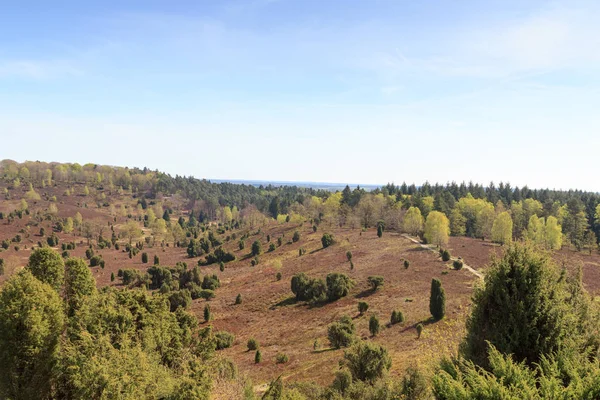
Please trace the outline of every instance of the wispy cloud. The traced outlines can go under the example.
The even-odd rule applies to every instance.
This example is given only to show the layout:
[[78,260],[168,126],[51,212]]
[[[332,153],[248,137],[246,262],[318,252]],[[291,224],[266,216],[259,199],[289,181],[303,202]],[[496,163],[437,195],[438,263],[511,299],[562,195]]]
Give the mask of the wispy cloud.
[[0,78],[19,78],[39,80],[53,79],[68,76],[68,77],[81,76],[84,74],[82,70],[69,61],[57,60],[46,61],[34,60],[0,60]]

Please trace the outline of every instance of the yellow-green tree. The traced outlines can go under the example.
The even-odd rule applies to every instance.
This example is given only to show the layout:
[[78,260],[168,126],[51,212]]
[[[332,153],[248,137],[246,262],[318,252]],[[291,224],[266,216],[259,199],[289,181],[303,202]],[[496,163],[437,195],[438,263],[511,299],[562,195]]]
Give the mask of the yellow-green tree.
[[562,247],[562,227],[558,223],[557,218],[553,216],[549,216],[546,220],[545,231],[545,245],[547,249],[558,250]]
[[74,215],[74,220],[75,226],[80,227],[83,221],[82,216],[80,212],[76,212],[75,217]]
[[499,214],[494,221],[492,229],[492,240],[503,245],[512,242],[513,226],[513,222],[511,217],[508,212],[504,211]]
[[404,221],[403,225],[404,231],[405,231],[413,235],[419,234],[423,229],[423,218],[420,209],[416,207],[410,207],[407,211],[404,217]]
[[526,234],[526,238],[536,244],[540,246],[545,246],[545,220],[543,217],[539,219],[537,215],[533,214],[529,219]]
[[128,238],[130,244],[131,244],[133,240],[140,236],[141,236],[142,232],[138,225],[135,221],[129,220],[124,226],[121,231],[124,236]]
[[233,216],[231,208],[229,206],[225,206],[222,211],[222,222],[226,224],[230,224],[233,218]]
[[424,236],[428,243],[433,244],[439,247],[445,246],[448,244],[448,240],[450,232],[449,220],[444,214],[438,211],[431,211],[428,216],[425,225],[425,231]]
[[63,231],[68,234],[69,233],[73,232],[74,226],[73,218],[69,217],[68,217],[65,222],[63,227]]

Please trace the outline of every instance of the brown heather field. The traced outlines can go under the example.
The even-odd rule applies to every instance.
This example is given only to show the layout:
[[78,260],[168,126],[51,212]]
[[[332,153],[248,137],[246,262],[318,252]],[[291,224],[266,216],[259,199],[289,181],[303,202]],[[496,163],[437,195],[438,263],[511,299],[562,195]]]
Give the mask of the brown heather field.
[[[454,353],[464,333],[464,322],[468,314],[472,289],[479,279],[467,270],[455,271],[434,253],[424,249],[395,232],[386,232],[380,240],[375,231],[321,226],[315,234],[308,222],[298,226],[273,222],[262,227],[261,233],[246,239],[246,250],[239,251],[235,240],[224,243],[224,248],[235,253],[237,260],[227,264],[224,273],[216,265],[201,268],[204,274],[217,274],[222,283],[210,305],[214,315],[213,327],[235,333],[235,345],[219,353],[233,360],[241,371],[257,385],[265,383],[280,375],[289,380],[330,384],[344,350],[329,350],[326,333],[328,324],[345,314],[353,317],[360,337],[369,338],[368,321],[371,314],[378,315],[382,325],[387,325],[392,310],[401,310],[406,317],[405,323],[385,328],[374,340],[386,346],[393,358],[392,375],[399,375],[413,362],[426,369],[436,364],[440,356]],[[290,287],[291,276],[302,271],[313,277],[324,277],[331,272],[347,273],[357,283],[349,295],[335,302],[313,307],[301,302],[295,303]],[[98,286],[119,285],[121,280],[110,283],[110,275],[123,268],[147,269],[155,253],[159,256],[161,265],[173,265],[180,260],[196,266],[198,258],[187,258],[186,248],[166,247],[143,248],[149,255],[149,264],[142,264],[140,254],[130,260],[127,253],[113,249],[96,250],[106,261],[105,268],[91,268]],[[9,225],[6,219],[0,221],[0,240],[9,239],[24,230],[19,252],[13,246],[0,253],[6,264],[6,272],[0,283],[26,263],[32,246],[45,239],[37,235],[42,226],[48,235],[51,231],[51,221],[27,228],[31,216],[24,216]],[[93,221],[106,227],[104,236],[110,238],[109,221],[114,220],[107,207],[98,208],[92,196],[63,196],[65,187],[37,189],[57,198],[58,216],[73,217],[78,210],[86,221]],[[462,257],[468,265],[484,272],[492,254],[501,254],[501,247],[476,239],[452,237],[449,245],[452,255]],[[584,283],[591,293],[598,296],[600,289],[600,256],[564,249],[555,255],[556,260],[574,270],[579,264],[583,265]],[[435,323],[429,323],[429,291],[432,277],[440,278],[446,291],[446,319]],[[261,255],[259,265],[252,267],[247,256],[252,242],[260,238],[264,252],[268,247],[267,234],[274,243],[281,236],[284,244],[272,252]],[[86,239],[75,234],[58,233],[61,243],[74,241],[80,245],[70,255],[84,257]],[[173,197],[161,200],[176,211],[170,218],[174,224],[180,215],[186,215],[186,200]],[[107,201],[118,209],[122,203],[135,209],[136,200],[130,196],[105,192]],[[254,353],[246,350],[248,338],[256,338],[260,344],[263,358],[262,364],[254,365]],[[369,275],[382,275],[385,280],[384,287],[375,293],[370,291],[366,280]],[[0,212],[9,212],[17,208],[20,198],[0,201]],[[335,236],[335,245],[322,250],[320,238],[325,231]],[[193,300],[192,309],[201,321],[205,300]],[[31,211],[48,209],[49,201],[28,201]],[[360,318],[356,307],[359,301],[369,302],[369,311]],[[281,351],[289,356],[288,364],[275,364],[275,355]],[[415,327],[419,322],[425,325],[423,336],[418,340]],[[352,252],[355,267],[352,271],[346,257],[347,250]],[[292,235],[296,229],[302,234],[299,242],[292,243]],[[115,223],[116,231],[127,219],[119,215]],[[233,305],[237,294],[242,294],[243,304]],[[304,256],[298,256],[300,246],[308,250]],[[407,270],[402,264],[405,259],[411,262]],[[76,193],[82,193],[82,186],[75,185]],[[276,278],[276,272],[283,274],[280,282]],[[244,229],[237,232],[238,237],[249,230]],[[318,343],[317,349],[312,348],[316,339]]]

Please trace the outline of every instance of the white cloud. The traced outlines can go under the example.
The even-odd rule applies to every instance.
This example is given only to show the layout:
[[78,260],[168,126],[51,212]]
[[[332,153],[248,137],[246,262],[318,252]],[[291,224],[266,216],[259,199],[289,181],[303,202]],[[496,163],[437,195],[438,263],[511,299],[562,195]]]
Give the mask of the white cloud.
[[0,78],[23,78],[39,80],[50,79],[65,76],[79,76],[83,75],[83,71],[75,66],[70,61],[54,60],[49,61],[29,60],[0,60]]

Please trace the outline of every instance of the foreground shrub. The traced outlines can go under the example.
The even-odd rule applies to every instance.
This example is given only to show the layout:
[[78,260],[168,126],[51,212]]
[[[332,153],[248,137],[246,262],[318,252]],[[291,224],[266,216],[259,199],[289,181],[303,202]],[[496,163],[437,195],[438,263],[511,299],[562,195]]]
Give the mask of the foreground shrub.
[[352,375],[353,379],[369,382],[373,382],[382,377],[390,369],[392,362],[387,350],[382,346],[376,343],[368,341],[360,341],[355,344],[349,349],[344,352],[344,364],[348,369]]

